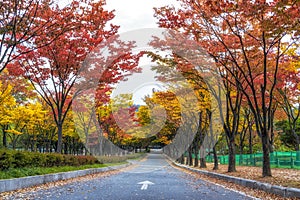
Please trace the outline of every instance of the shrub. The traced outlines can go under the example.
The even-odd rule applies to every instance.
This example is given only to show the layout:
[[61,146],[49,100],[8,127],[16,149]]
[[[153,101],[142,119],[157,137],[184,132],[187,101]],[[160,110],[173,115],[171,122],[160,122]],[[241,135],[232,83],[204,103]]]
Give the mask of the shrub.
[[54,153],[56,154],[48,153],[50,154],[46,154],[46,166],[48,167],[59,166],[63,166],[64,164],[64,159],[63,155],[59,154]]
[[64,163],[62,164],[69,166],[76,166],[80,165],[79,158],[78,160],[75,156],[71,155],[64,155]]
[[0,154],[0,169],[2,170],[6,170],[10,168],[13,168],[14,167],[13,163],[14,159],[12,153],[9,151],[1,151]]
[[87,156],[80,156],[76,157],[78,158],[79,165],[91,164],[93,163],[89,163],[89,160]]
[[83,156],[81,155],[76,157],[79,163],[79,165],[86,165],[95,164],[99,164],[99,161],[97,160],[98,159],[92,156]]
[[20,151],[13,153],[13,164],[14,168],[20,168],[24,167],[29,166],[32,164],[31,159],[31,155],[24,152],[18,152]]
[[31,165],[35,167],[43,167],[47,166],[47,160],[46,156],[47,156],[46,154],[36,153],[32,153],[31,158]]
[[85,165],[109,163],[117,163],[124,162],[128,159],[138,156],[140,156],[136,154],[123,156],[101,156],[97,157],[80,155],[79,156],[71,155],[66,155],[55,153],[41,153],[33,152],[17,151],[4,149],[0,151],[0,170],[6,170],[10,168],[14,168],[19,169],[17,168],[32,167],[43,167],[66,166],[76,166]]

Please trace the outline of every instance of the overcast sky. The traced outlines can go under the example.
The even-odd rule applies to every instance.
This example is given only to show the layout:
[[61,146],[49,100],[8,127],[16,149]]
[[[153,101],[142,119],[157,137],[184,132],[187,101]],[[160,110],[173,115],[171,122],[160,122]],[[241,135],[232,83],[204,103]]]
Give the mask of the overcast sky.
[[[143,28],[152,28],[157,27],[156,22],[157,21],[153,16],[154,12],[153,7],[160,7],[170,5],[178,6],[180,4],[175,0],[106,0],[105,8],[110,11],[115,10],[114,14],[116,15],[114,19],[110,21],[116,25],[120,25],[120,33],[136,29]],[[63,7],[73,1],[71,0],[56,0],[62,8]]]
[[[119,34],[138,29],[147,28],[157,28],[157,23],[156,25],[157,19],[153,17],[154,13],[153,7],[160,7],[168,5],[178,5],[178,1],[174,0],[113,0],[107,0],[106,5],[107,10],[115,10],[114,14],[116,15],[114,19],[111,22],[116,25],[120,25]],[[133,99],[135,104],[144,104],[142,100],[143,97],[148,94],[151,94],[153,89],[159,90],[162,86],[160,82],[155,81],[155,72],[151,72],[150,68],[152,63],[145,63],[145,59],[143,59],[142,67],[144,71],[140,74],[136,74],[128,78],[127,82],[120,82],[113,93],[113,96],[117,95],[121,93],[133,93]]]
[[152,28],[157,27],[156,22],[157,21],[153,16],[154,12],[152,7],[161,7],[167,5],[178,5],[178,2],[175,0],[107,0],[106,3],[107,3],[106,8],[109,10],[115,10],[115,18],[111,21],[114,23],[121,26],[120,29],[120,33],[131,30],[135,29],[144,28]]

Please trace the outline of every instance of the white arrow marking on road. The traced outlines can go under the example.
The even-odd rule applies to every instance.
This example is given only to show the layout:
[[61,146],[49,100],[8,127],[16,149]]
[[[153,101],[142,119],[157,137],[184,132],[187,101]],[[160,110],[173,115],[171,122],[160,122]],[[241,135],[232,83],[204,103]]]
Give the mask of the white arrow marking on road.
[[147,190],[148,186],[149,185],[153,185],[155,184],[149,181],[142,181],[144,182],[140,182],[137,184],[142,184],[141,190]]

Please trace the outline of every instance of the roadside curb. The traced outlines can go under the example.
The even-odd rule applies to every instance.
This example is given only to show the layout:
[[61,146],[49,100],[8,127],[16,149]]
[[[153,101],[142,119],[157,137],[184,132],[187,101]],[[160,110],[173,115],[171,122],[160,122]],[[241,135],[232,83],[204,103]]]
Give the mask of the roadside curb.
[[173,163],[173,164],[179,167],[198,173],[206,175],[211,177],[220,179],[237,184],[250,188],[255,189],[261,190],[266,192],[282,196],[283,197],[295,197],[300,198],[300,189],[296,188],[284,187],[261,182],[253,180],[236,177],[215,173],[193,168],[174,162]]
[[0,180],[0,193],[5,192],[21,189],[30,187],[44,184],[46,183],[60,181],[87,175],[99,173],[103,172],[116,170],[127,167],[131,165],[131,163],[120,165],[100,168],[94,168],[75,171],[63,172],[50,174],[33,176],[17,178]]

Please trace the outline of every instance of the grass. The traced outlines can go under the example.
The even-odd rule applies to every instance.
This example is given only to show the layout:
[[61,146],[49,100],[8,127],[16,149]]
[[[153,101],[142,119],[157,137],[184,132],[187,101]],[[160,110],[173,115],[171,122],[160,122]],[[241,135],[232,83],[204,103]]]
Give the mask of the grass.
[[73,171],[86,169],[95,168],[101,168],[109,166],[112,166],[124,164],[127,162],[120,162],[122,163],[104,164],[82,165],[83,166],[70,166],[50,167],[31,167],[19,168],[15,168],[3,171],[0,171],[0,179],[7,179],[24,177],[29,176],[41,175],[55,173]]

